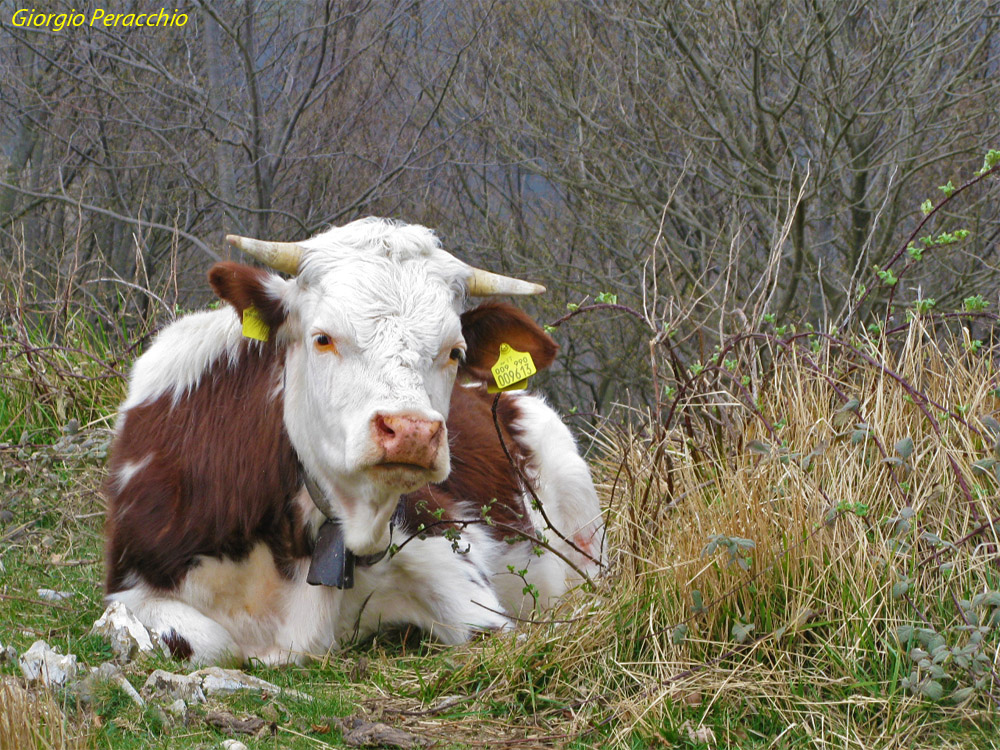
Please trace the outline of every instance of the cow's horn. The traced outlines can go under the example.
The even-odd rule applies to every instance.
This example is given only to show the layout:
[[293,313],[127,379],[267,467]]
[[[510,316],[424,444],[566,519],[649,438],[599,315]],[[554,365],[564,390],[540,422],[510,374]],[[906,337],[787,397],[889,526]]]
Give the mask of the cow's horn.
[[230,244],[272,268],[293,275],[297,273],[303,250],[300,246],[294,243],[280,242],[271,242],[233,235],[227,235],[226,240]]
[[467,282],[467,291],[470,296],[478,297],[503,294],[514,295],[533,295],[545,292],[545,286],[526,281],[496,274],[472,267],[472,272]]

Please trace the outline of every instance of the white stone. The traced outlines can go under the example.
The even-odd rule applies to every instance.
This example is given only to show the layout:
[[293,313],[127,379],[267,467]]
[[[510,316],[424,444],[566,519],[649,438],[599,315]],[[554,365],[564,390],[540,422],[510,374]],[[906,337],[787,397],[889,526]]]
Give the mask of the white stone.
[[175,674],[160,670],[153,671],[142,689],[142,694],[148,697],[155,695],[182,700],[187,704],[200,703],[205,702],[207,697],[218,696],[228,696],[241,691],[250,691],[275,695],[281,694],[306,700],[312,700],[311,696],[295,691],[283,689],[277,685],[234,669],[226,669],[219,667],[209,667],[184,675]]
[[264,680],[234,669],[229,669],[213,666],[193,672],[190,677],[199,676],[205,695],[230,695],[236,692],[245,690],[268,693],[272,695],[283,694],[290,697],[311,701],[312,697],[301,692],[283,688]]
[[130,661],[138,653],[146,653],[155,651],[157,647],[150,633],[142,623],[120,602],[115,601],[110,604],[102,615],[93,625],[91,633],[105,637],[109,641],[116,656],[123,661]]
[[166,708],[167,712],[172,715],[179,718],[183,717],[186,713],[187,705],[182,699],[177,699]]
[[224,750],[248,750],[247,746],[243,743],[238,740],[232,739],[227,739],[222,742],[220,746]]
[[206,701],[206,697],[201,685],[201,680],[196,673],[189,675],[180,675],[156,669],[148,678],[142,689],[142,694],[148,697],[157,696],[181,700],[186,704],[202,703]]
[[281,688],[262,679],[248,675],[238,670],[215,667],[207,667],[191,674],[192,677],[198,676],[205,694],[209,696],[221,695],[225,696],[241,691],[268,692],[275,695],[281,692]]
[[36,589],[38,597],[44,601],[57,602],[69,599],[75,595],[71,592],[66,592],[43,588]]
[[40,683],[48,687],[63,687],[77,675],[77,657],[73,654],[63,655],[53,649],[44,641],[38,640],[20,657],[19,664],[26,680],[30,683]]

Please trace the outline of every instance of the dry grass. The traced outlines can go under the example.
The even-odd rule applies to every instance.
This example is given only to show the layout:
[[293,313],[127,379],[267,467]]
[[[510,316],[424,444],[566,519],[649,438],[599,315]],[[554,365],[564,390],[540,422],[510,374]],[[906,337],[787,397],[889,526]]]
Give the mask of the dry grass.
[[0,681],[0,750],[71,750],[90,746],[88,738],[69,726],[67,718],[50,693],[31,693],[12,680],[8,678]]
[[[985,423],[999,408],[992,360],[939,344],[918,320],[899,349],[859,340],[857,351],[821,342],[817,351],[768,343],[740,360],[731,381],[767,360],[766,377],[754,374],[750,387],[759,415],[740,392],[708,377],[680,405],[694,418],[690,431],[602,429],[603,457],[598,468],[608,509],[613,568],[594,593],[581,595],[551,616],[560,621],[449,653],[446,666],[428,674],[407,658],[382,665],[398,693],[424,697],[424,706],[443,691],[471,695],[481,743],[528,743],[546,736],[549,743],[629,747],[655,739],[684,746],[737,747],[802,746],[849,748],[995,746],[992,731],[1000,687],[996,682],[997,627],[986,627],[976,673],[959,665],[950,651],[970,644],[969,617],[997,617],[988,606],[960,607],[958,602],[1000,588],[997,566],[1000,535],[990,521],[1000,513],[995,478],[974,471],[973,463],[991,455],[996,438]],[[910,691],[902,682],[918,665],[908,654],[920,641],[900,642],[897,631],[902,625],[940,634],[950,653],[939,652],[945,678],[920,667]],[[533,717],[530,727],[506,727],[491,740],[484,739],[483,714]],[[933,676],[943,689],[937,701],[920,692]],[[895,446],[909,437],[913,450],[905,461]],[[710,549],[713,535],[724,535],[734,545],[732,555],[723,542]],[[868,424],[867,439],[851,439],[859,423]],[[860,402],[853,411],[841,408],[852,397]]]

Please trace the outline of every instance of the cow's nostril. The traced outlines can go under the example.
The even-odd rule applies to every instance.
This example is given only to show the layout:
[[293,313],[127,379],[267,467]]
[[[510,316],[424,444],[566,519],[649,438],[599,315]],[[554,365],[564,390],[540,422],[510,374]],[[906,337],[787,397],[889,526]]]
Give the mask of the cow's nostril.
[[382,415],[378,415],[376,418],[376,428],[380,436],[389,437],[395,436],[395,432]]

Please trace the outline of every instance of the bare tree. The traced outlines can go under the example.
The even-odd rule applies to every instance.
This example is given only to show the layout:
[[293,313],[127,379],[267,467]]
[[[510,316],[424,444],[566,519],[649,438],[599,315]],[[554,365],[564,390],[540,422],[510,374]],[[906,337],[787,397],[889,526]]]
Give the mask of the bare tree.
[[[999,140],[996,26],[1000,21],[994,2],[943,3],[730,2],[626,2],[480,6],[463,17],[468,25],[489,11],[494,18],[457,96],[458,110],[475,121],[477,138],[462,155],[477,165],[474,174],[452,174],[456,208],[486,229],[477,241],[546,272],[572,291],[559,304],[603,291],[618,291],[637,307],[642,289],[667,295],[687,311],[698,333],[683,346],[693,360],[710,356],[719,326],[739,310],[824,325],[849,306],[860,280],[870,283],[872,265],[884,263],[920,216],[919,205],[961,167],[974,168],[985,150]],[[566,342],[576,401],[625,398],[625,387],[648,396],[649,382],[639,378],[650,332],[614,317],[604,324],[573,321],[575,335]],[[898,299],[911,299],[920,285],[952,300],[968,289],[974,273],[978,292],[996,292],[997,278],[983,263],[997,257],[995,195],[988,192],[945,225],[961,222],[977,231],[960,249],[933,255],[909,276]]]

